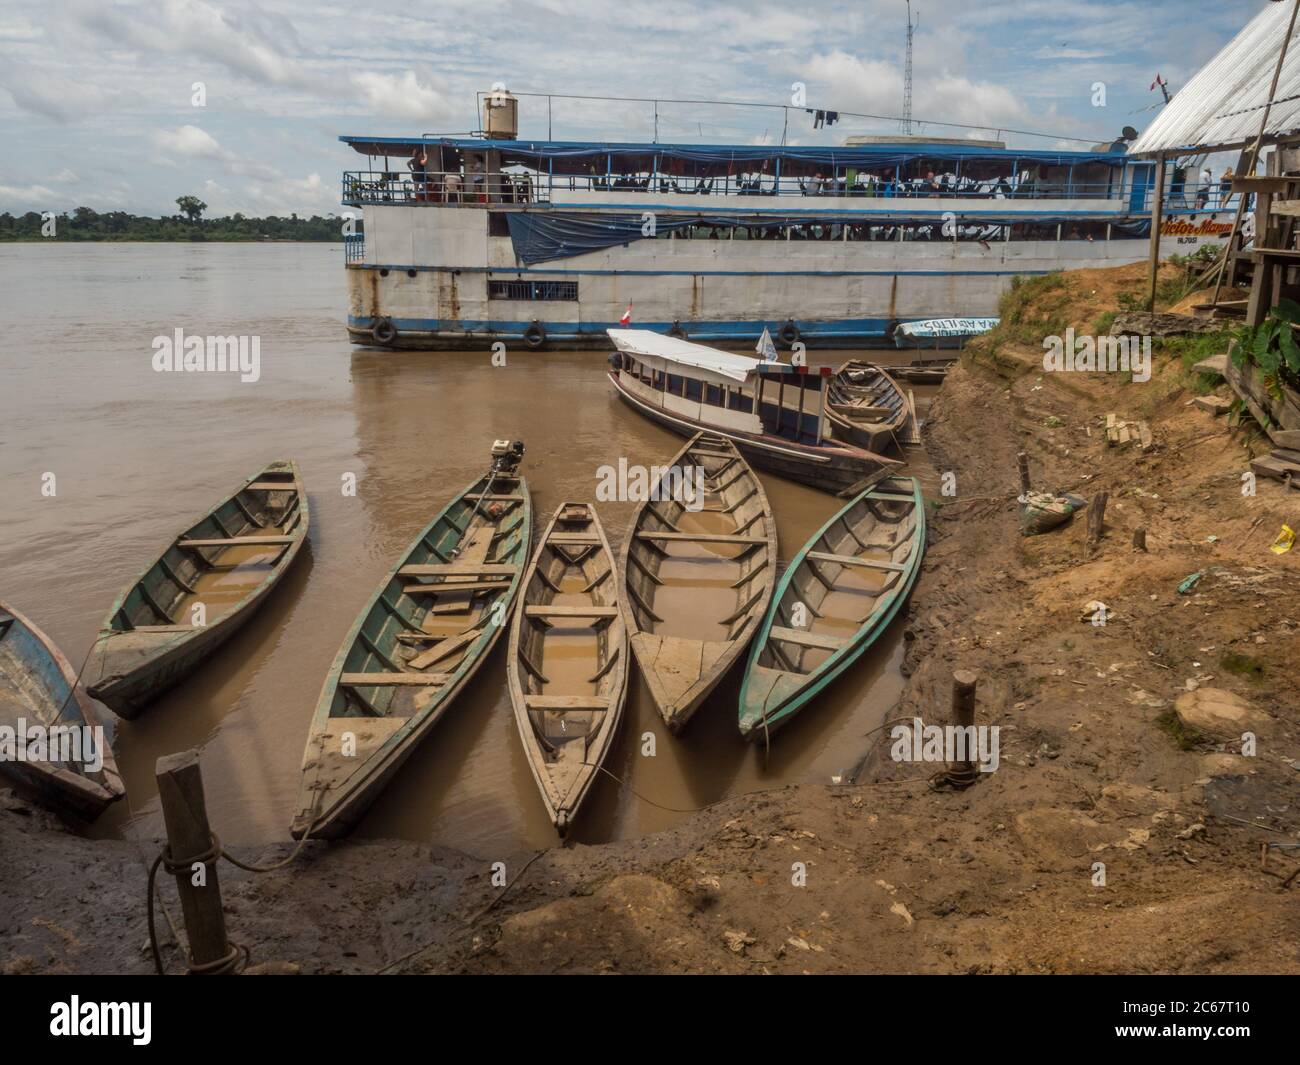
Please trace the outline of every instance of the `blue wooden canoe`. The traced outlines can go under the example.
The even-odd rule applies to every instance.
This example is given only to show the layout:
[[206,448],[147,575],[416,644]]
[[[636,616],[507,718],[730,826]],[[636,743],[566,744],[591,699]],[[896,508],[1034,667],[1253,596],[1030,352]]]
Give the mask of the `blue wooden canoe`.
[[238,489],[178,536],[112,604],[84,672],[88,693],[128,720],[137,717],[159,694],[178,683],[247,621],[302,551],[310,527],[308,502],[296,462],[277,460],[246,479]]
[[921,487],[914,477],[892,477],[878,483],[854,497],[801,548],[784,573],[752,646],[739,701],[739,731],[748,739],[762,738],[778,730],[863,654],[898,612],[918,577],[927,529]]
[[531,499],[524,478],[498,472],[475,480],[453,499],[418,536],[384,579],[349,631],[327,675],[310,728],[292,831],[294,837],[336,838],[349,833],[383,787],[451,705],[481,665],[508,623],[528,558],[532,528]]
[[[73,666],[41,630],[12,607],[0,602],[0,727],[14,730],[15,750],[0,757],[0,771],[53,806],[92,820],[126,793],[95,704],[78,685]],[[26,743],[37,736],[31,726],[40,728],[40,748]],[[23,757],[18,757],[18,748],[23,747]]]

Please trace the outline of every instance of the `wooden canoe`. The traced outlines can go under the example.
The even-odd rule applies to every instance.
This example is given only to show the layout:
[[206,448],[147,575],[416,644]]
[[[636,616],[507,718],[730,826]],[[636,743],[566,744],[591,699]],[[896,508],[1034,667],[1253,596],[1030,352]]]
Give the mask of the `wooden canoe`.
[[350,629],[326,677],[306,742],[296,816],[291,829],[294,837],[335,838],[348,834],[379,792],[464,689],[506,627],[528,557],[532,527],[531,499],[524,479],[497,472],[475,480],[440,511],[388,573]]
[[833,377],[828,393],[827,417],[833,425],[836,438],[870,451],[879,451],[892,446],[897,448],[910,441],[915,433],[915,418],[912,403],[893,378],[881,366],[851,359],[840,366]]
[[614,556],[593,507],[583,503],[562,503],[544,533],[524,579],[512,627],[508,659],[508,681],[516,721],[528,761],[552,823],[564,835],[595,780],[620,726],[626,697],[628,670],[627,630],[619,609],[619,581]]
[[863,492],[841,509],[803,546],[787,568],[752,646],[739,701],[739,731],[748,739],[761,738],[776,731],[847,668],[874,642],[900,609],[918,576],[926,537],[924,504],[919,483],[913,478],[895,476]]
[[277,460],[247,479],[234,493],[173,539],[167,549],[113,602],[85,671],[88,692],[124,718],[133,719],[158,695],[179,682],[251,617],[302,551],[310,529],[308,501],[296,462]]
[[[95,704],[78,685],[75,671],[62,653],[39,628],[12,607],[0,602],[0,726],[15,730],[14,751],[0,758],[0,770],[53,806],[91,820],[124,795],[125,790]],[[42,752],[25,746],[33,725],[46,730]],[[56,735],[49,730],[60,726],[77,731]]]
[[[656,706],[671,731],[680,730],[745,649],[769,603],[775,584],[778,540],[775,520],[761,483],[735,445],[722,436],[700,432],[671,461],[651,494],[661,498],[645,500],[637,510],[622,550],[623,595],[621,603],[631,645]],[[703,469],[703,496],[688,505],[670,485],[673,470]]]
[[891,367],[889,372],[895,379],[922,385],[940,385],[945,381],[951,367],[955,363],[956,359],[939,361],[929,360],[917,360],[907,365]]

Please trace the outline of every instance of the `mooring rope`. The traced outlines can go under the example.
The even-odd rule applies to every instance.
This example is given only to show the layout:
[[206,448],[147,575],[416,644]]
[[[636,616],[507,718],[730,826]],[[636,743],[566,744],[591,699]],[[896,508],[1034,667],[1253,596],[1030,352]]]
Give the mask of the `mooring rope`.
[[[288,866],[298,857],[311,838],[311,833],[319,819],[319,808],[327,787],[317,792],[306,828],[294,848],[283,860],[267,865],[261,866],[239,860],[224,849],[216,832],[210,830],[210,843],[207,851],[189,858],[177,861],[170,856],[170,845],[164,845],[148,870],[147,895],[147,922],[151,949],[157,975],[165,975],[157,938],[153,907],[157,872],[160,865],[171,875],[181,875],[196,863],[212,867],[223,858],[238,868],[257,874],[273,872]],[[184,948],[187,969],[194,974],[220,974],[238,972],[246,965],[251,951],[245,946],[230,941],[230,951],[223,957],[210,962],[196,964],[188,950]],[[182,944],[176,926],[159,896],[159,901],[179,948]]]

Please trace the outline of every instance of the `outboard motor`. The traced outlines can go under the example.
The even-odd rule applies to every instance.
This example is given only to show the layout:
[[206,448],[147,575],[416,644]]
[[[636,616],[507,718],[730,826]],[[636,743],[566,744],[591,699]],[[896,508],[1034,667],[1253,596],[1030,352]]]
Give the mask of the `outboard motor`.
[[491,454],[492,460],[490,472],[494,475],[514,476],[526,450],[523,441],[497,440],[492,445]]

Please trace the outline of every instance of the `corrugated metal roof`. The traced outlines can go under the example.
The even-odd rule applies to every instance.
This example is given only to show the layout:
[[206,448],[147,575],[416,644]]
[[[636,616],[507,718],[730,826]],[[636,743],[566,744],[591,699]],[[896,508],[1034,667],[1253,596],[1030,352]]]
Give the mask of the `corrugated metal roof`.
[[657,357],[682,365],[707,370],[743,382],[759,363],[757,359],[697,344],[678,338],[655,333],[651,330],[610,328],[605,331],[620,351],[635,355]]
[[[1176,95],[1142,136],[1130,147],[1130,154],[1151,154],[1179,150],[1216,150],[1243,146],[1257,136],[1277,60],[1295,5],[1289,0],[1267,3],[1262,11]],[[1276,138],[1300,132],[1300,48],[1293,38],[1281,73],[1265,137]]]

